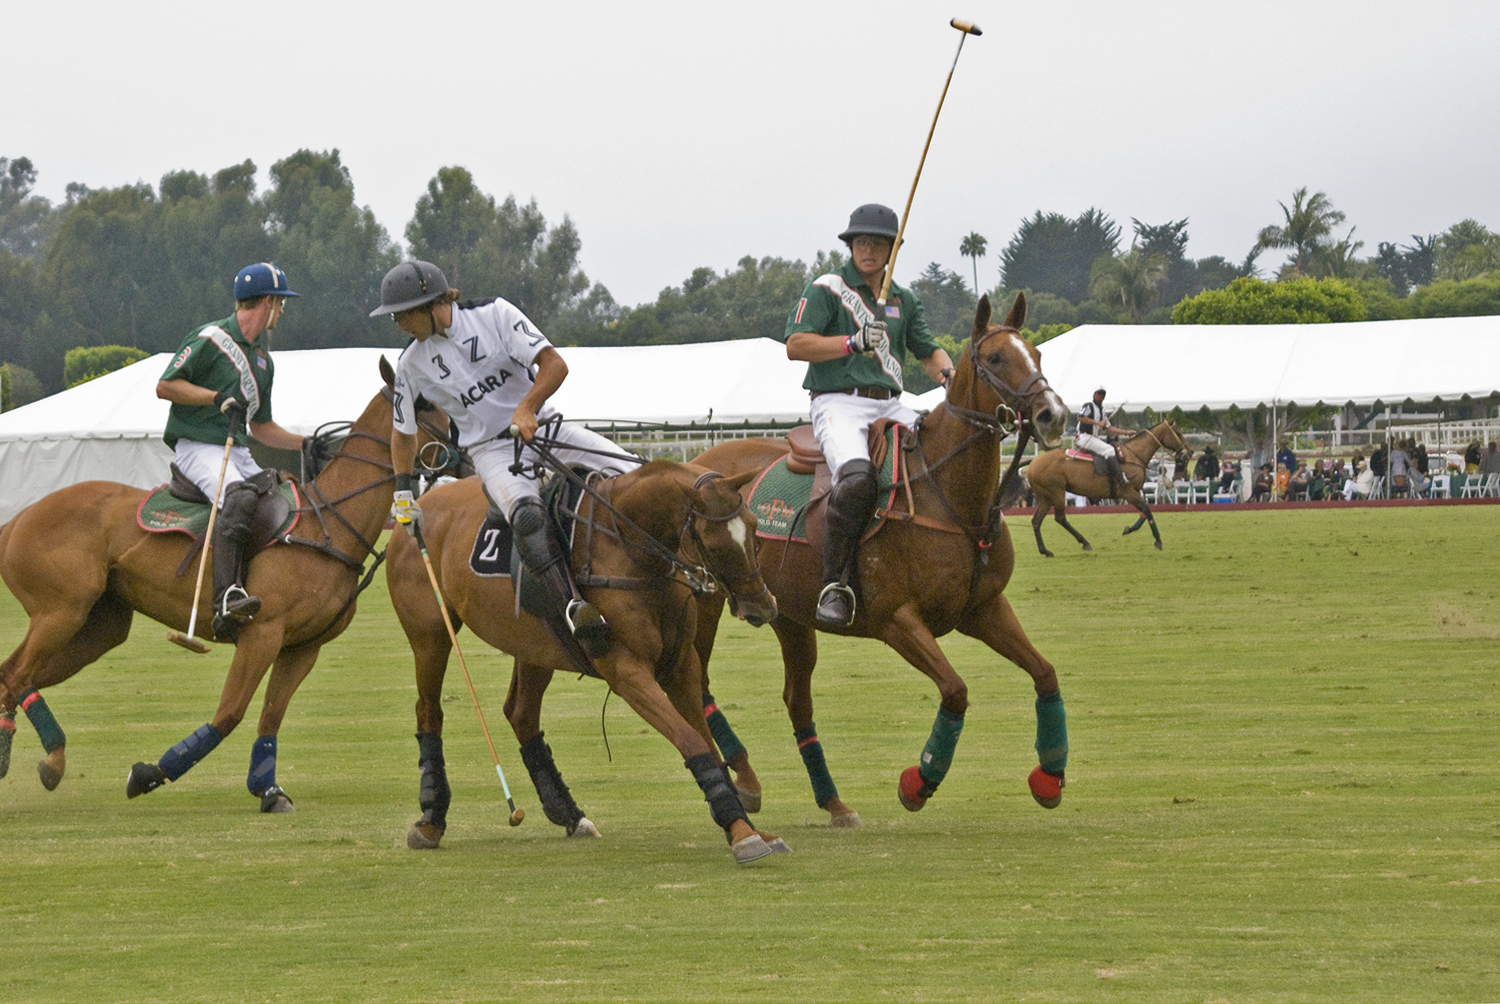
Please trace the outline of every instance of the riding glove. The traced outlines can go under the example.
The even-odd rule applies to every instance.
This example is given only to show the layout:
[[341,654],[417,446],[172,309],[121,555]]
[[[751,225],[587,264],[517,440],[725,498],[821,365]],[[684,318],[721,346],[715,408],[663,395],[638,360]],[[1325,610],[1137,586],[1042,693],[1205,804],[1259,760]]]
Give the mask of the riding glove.
[[873,320],[861,326],[860,330],[848,337],[848,347],[851,353],[855,352],[864,353],[881,351],[889,348],[889,339],[886,323],[882,320]]
[[394,492],[391,513],[392,519],[404,528],[410,536],[415,536],[423,526],[423,516],[421,508],[415,499],[412,492],[408,490],[403,490]]
[[221,391],[216,394],[214,400],[214,406],[222,413],[228,417],[231,434],[236,434],[243,429],[246,417],[246,405],[242,400],[231,392]]

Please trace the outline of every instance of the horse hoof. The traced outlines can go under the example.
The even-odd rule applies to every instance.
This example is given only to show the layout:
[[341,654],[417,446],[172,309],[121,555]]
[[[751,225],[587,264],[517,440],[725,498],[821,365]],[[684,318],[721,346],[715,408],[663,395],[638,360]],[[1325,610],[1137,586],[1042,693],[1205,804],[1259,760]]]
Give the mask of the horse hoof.
[[1086,552],[1091,552],[1092,548],[1090,544],[1086,543],[1082,545],[1082,550]]
[[738,841],[732,845],[732,853],[737,864],[746,864],[775,853],[774,849],[759,834],[755,833]]
[[567,832],[567,836],[571,838],[600,838],[600,833],[594,824],[585,817],[581,817]]
[[55,790],[60,783],[64,775],[66,767],[65,746],[60,746],[48,752],[46,757],[37,763],[37,771],[42,784],[49,791]]
[[736,784],[735,789],[745,813],[758,813],[762,807],[762,794],[759,790],[749,791],[740,787]]
[[1162,541],[1158,539],[1154,543],[1155,548],[1159,551],[1163,549]]
[[910,812],[920,811],[926,804],[930,795],[918,767],[914,765],[903,771],[898,784],[898,795],[901,805]]
[[278,786],[272,786],[263,793],[261,797],[260,812],[265,813],[288,813],[296,811],[292,801]]
[[861,818],[857,812],[851,810],[838,815],[832,816],[830,820],[830,826],[834,828],[845,828],[854,829],[862,827],[863,823]]
[[133,798],[153,791],[165,784],[168,779],[164,772],[156,765],[138,761],[130,770],[127,777],[127,788],[126,793],[128,798]]
[[791,854],[792,850],[783,838],[769,834],[762,834],[763,839],[770,837],[765,841],[774,854]]
[[1028,785],[1035,800],[1044,808],[1055,809],[1061,803],[1062,791],[1065,782],[1063,778],[1049,774],[1038,765],[1028,777]]
[[407,836],[407,845],[410,850],[430,850],[439,848],[441,839],[446,829],[430,823],[419,822],[413,825]]

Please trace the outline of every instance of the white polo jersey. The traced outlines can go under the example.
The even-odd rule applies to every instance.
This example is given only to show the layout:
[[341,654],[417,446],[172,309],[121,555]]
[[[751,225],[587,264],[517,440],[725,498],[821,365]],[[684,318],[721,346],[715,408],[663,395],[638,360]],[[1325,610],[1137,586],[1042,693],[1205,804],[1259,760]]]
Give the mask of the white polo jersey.
[[[515,409],[535,383],[534,360],[551,343],[517,307],[500,297],[465,307],[454,304],[452,322],[446,333],[410,343],[397,361],[392,423],[398,432],[414,435],[418,430],[414,401],[420,395],[441,408],[457,423],[461,444],[469,447],[509,431]],[[543,421],[555,413],[548,405],[536,416]]]

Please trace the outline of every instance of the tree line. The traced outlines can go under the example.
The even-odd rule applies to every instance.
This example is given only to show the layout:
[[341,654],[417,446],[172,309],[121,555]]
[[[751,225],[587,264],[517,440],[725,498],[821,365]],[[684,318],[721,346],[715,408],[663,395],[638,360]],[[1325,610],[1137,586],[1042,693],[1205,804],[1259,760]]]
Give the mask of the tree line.
[[[101,189],[70,183],[59,206],[33,193],[37,171],[29,158],[0,159],[0,407],[22,404],[73,383],[66,366],[69,349],[122,346],[148,353],[173,350],[192,327],[228,313],[229,280],[244,263],[271,259],[286,269],[299,293],[288,326],[297,347],[401,346],[406,340],[388,321],[366,317],[385,272],[405,256],[433,261],[466,293],[503,295],[524,309],[558,345],[670,344],[778,335],[807,280],[844,264],[841,250],[818,251],[811,262],[745,256],[730,270],[699,268],[649,303],[624,307],[577,265],[582,241],[571,218],[550,225],[537,205],[486,194],[464,167],[444,167],[429,181],[398,244],[355,198],[353,180],[336,151],[300,150],[270,167],[268,191],[257,192],[255,164],[248,160],[207,175],[188,170],[167,173],[155,187],[144,183]],[[1027,336],[1037,343],[1082,323],[1258,323],[1354,320],[1500,313],[1500,237],[1472,219],[1401,245],[1381,243],[1369,259],[1327,194],[1303,188],[1257,236],[1243,261],[1188,257],[1188,218],[1153,225],[1134,219],[1127,249],[1122,226],[1094,207],[1074,217],[1040,211],[1022,221],[998,256],[998,281],[984,290],[1001,307],[1024,289],[1030,305]],[[969,332],[989,241],[970,232],[956,250],[971,261],[971,279],[934,262],[906,283],[922,298],[932,330],[952,353]],[[1288,252],[1268,280],[1262,280],[1255,260],[1271,249]]]

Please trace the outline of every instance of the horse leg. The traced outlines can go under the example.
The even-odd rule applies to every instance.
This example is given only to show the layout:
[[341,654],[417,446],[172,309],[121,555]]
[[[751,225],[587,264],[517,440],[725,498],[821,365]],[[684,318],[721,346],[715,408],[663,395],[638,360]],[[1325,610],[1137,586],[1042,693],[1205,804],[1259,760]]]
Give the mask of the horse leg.
[[968,705],[966,685],[938,646],[936,640],[913,605],[907,604],[897,609],[880,638],[938,685],[941,700],[933,725],[918,764],[903,771],[898,786],[898,797],[907,811],[918,811],[925,805],[949,771]]
[[963,633],[981,641],[1023,669],[1032,677],[1036,694],[1036,748],[1040,764],[1028,777],[1028,784],[1035,800],[1045,808],[1055,808],[1060,802],[1065,779],[1068,745],[1065,710],[1055,670],[1030,641],[1005,596],[998,593],[990,603],[980,605],[966,614],[956,627]]
[[1157,550],[1162,550],[1162,541],[1158,527],[1149,506],[1137,490],[1131,488],[1126,500],[1142,514],[1133,526],[1124,532],[1128,533],[1139,528],[1143,522],[1149,523],[1150,528],[1154,538],[1154,545]]
[[687,649],[687,667],[679,666],[672,682],[676,698],[675,702],[657,681],[651,665],[616,646],[615,666],[608,674],[609,685],[651,726],[668,739],[683,757],[685,764],[709,804],[712,820],[723,829],[737,863],[744,864],[778,851],[790,850],[778,837],[756,831],[749,821],[728,772],[713,748],[706,724],[694,704],[701,699],[702,677],[695,650]]
[[1056,506],[1053,513],[1056,522],[1064,528],[1081,544],[1084,551],[1092,551],[1091,543],[1076,529],[1070,524],[1065,515],[1065,506]]
[[527,662],[517,658],[514,662],[512,675],[504,707],[504,713],[520,746],[520,754],[548,820],[556,825],[564,827],[567,837],[598,837],[599,830],[585,815],[572,796],[555,763],[551,749],[540,726],[540,713],[543,696],[555,672],[544,664]]
[[294,804],[276,781],[277,734],[292,696],[311,671],[320,652],[321,645],[281,651],[275,659],[267,684],[255,742],[252,746],[250,769],[247,778],[247,787],[251,794],[260,799],[262,813],[283,813],[295,811]]
[[1047,557],[1053,557],[1054,553],[1047,549],[1042,536],[1042,526],[1046,516],[1049,512],[1050,506],[1039,499],[1032,517],[1032,524],[1037,545],[1041,555]]
[[771,623],[780,644],[784,665],[784,683],[783,698],[794,732],[794,737],[812,787],[815,803],[829,813],[831,827],[856,828],[863,825],[858,813],[842,801],[827,766],[822,743],[814,724],[811,678],[817,659],[817,637],[814,629],[779,618]]
[[698,624],[695,645],[703,672],[703,713],[714,741],[727,766],[734,772],[735,787],[747,812],[754,813],[760,810],[762,803],[762,788],[748,757],[748,752],[710,693],[707,669],[712,653],[724,601],[706,596],[699,600]]
[[280,650],[283,634],[280,624],[257,620],[241,630],[234,655],[214,718],[165,752],[155,765],[140,761],[133,765],[127,777],[126,797],[133,798],[155,790],[167,782],[177,780],[206,756],[242,721],[249,704],[263,677]]
[[[14,715],[18,706],[22,708],[38,734],[46,756],[36,765],[40,781],[48,791],[55,790],[66,772],[65,735],[38,690],[61,683],[127,639],[133,616],[132,608],[107,593],[98,598],[81,621],[64,613],[34,618],[21,645],[0,667],[0,692],[4,697],[4,707],[0,711],[0,778],[8,772],[11,743],[15,732]],[[31,665],[29,672],[19,667]]]

